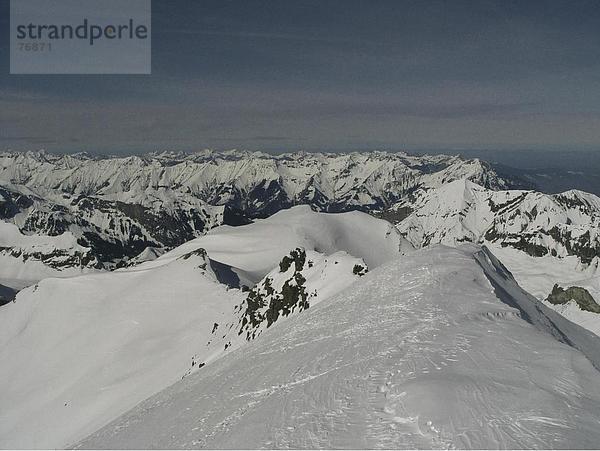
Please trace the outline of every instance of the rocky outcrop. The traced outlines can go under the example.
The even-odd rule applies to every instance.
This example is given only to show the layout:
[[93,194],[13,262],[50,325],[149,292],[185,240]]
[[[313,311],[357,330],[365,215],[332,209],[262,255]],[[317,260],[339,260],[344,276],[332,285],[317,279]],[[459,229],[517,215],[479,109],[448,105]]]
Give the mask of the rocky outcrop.
[[574,286],[567,288],[566,290],[557,284],[555,284],[550,294],[545,300],[555,305],[562,304],[566,304],[571,301],[575,301],[581,310],[587,311],[595,313],[600,313],[600,306],[585,288]]
[[267,328],[277,321],[280,316],[285,317],[295,311],[300,312],[310,307],[308,300],[309,294],[305,285],[306,279],[302,273],[305,266],[312,265],[306,261],[306,250],[299,248],[292,251],[282,259],[279,265],[279,274],[265,277],[260,283],[250,290],[244,305],[239,308],[243,311],[240,323],[238,335],[244,334],[247,340],[254,339],[260,331],[261,327]]

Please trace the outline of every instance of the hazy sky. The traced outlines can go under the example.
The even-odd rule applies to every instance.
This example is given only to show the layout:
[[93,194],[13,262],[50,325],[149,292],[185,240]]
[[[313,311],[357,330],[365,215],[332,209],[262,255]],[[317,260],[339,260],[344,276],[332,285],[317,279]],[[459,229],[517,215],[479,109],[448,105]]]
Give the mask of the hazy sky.
[[[240,148],[269,150],[442,149],[600,149],[600,1],[484,1],[284,0],[262,1],[153,0],[152,76],[9,76],[8,33],[3,31],[0,46],[0,148],[102,151],[112,153],[169,149]],[[0,30],[9,30],[9,1],[0,0]]]

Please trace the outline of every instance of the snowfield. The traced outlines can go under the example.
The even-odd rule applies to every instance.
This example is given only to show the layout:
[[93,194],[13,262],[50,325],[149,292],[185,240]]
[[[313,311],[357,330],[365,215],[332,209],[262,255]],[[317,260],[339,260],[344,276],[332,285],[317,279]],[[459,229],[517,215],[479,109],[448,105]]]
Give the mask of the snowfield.
[[362,278],[350,288],[281,324],[276,324],[255,341],[218,360],[154,396],[78,444],[77,448],[533,448],[595,448],[600,441],[600,380],[597,369],[599,338],[560,317],[523,292],[496,259],[470,244],[457,249],[437,246],[388,262]]
[[[235,228],[223,226],[154,260],[129,268],[62,279],[48,278],[20,292],[15,301],[0,308],[0,448],[60,448],[80,440],[150,396],[193,372],[221,355],[246,343],[246,338],[238,333],[248,294],[232,287],[251,286],[268,278],[277,292],[295,270],[280,271],[281,259],[297,248],[306,248],[307,262],[301,271],[310,306],[331,297],[360,278],[354,271],[355,265],[375,267],[412,249],[391,224],[359,212],[335,215],[315,213],[308,207],[297,207],[249,225]],[[255,330],[257,335],[267,328],[261,323]]]

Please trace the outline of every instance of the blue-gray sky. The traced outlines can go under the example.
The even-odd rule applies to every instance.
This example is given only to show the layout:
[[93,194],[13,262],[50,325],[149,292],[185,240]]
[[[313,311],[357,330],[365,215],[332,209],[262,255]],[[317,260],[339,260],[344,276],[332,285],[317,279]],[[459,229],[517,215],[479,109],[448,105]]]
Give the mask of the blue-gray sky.
[[314,0],[175,0],[153,1],[152,34],[152,75],[79,76],[9,75],[9,0],[0,0],[0,148],[123,153],[168,149],[239,148],[284,151],[290,150],[451,149],[600,149],[600,2],[596,0],[536,1]]

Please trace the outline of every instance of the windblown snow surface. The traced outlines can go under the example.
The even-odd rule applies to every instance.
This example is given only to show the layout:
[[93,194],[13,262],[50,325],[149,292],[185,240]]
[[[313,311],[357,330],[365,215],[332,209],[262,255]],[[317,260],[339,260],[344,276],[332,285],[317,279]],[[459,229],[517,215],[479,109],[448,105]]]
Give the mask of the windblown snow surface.
[[551,311],[518,287],[508,272],[491,254],[471,244],[456,249],[436,246],[384,264],[341,293],[268,330],[255,341],[218,360],[144,402],[125,415],[78,444],[77,448],[577,448],[596,448],[600,442],[600,377],[597,369],[600,344],[596,336]]

